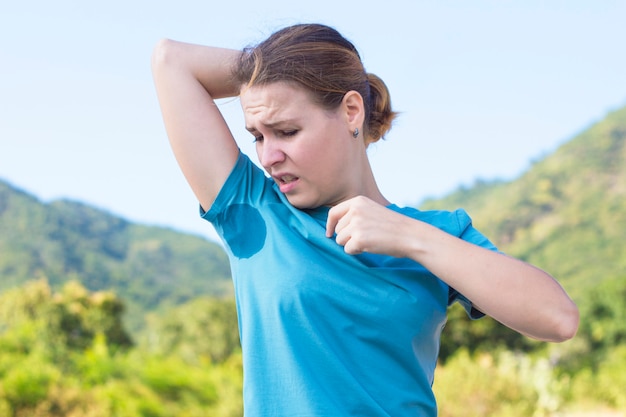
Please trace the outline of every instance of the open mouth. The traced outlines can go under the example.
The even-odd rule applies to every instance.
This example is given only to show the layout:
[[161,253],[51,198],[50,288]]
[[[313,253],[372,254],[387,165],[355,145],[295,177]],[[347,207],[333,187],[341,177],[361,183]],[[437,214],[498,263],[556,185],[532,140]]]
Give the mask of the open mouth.
[[287,174],[288,175],[284,175],[276,176],[274,178],[280,189],[281,193],[287,193],[293,190],[296,186],[299,180],[299,177]]
[[279,185],[280,184],[288,184],[297,180],[299,178],[291,175],[285,175],[278,178]]

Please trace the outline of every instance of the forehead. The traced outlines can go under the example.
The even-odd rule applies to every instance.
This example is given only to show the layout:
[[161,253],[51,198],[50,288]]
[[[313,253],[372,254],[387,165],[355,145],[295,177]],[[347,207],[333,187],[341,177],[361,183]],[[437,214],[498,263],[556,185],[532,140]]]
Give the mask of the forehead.
[[322,109],[313,102],[311,94],[303,88],[288,83],[278,82],[264,85],[256,85],[242,88],[240,96],[240,100],[244,114],[246,119],[259,119],[264,123],[273,123],[285,118],[294,118],[311,110],[315,107]]

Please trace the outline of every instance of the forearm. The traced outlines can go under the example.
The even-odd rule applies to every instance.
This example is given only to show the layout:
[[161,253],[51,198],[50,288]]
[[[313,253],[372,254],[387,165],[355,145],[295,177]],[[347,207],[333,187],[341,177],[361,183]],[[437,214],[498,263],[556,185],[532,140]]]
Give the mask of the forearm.
[[407,239],[408,256],[421,264],[449,285],[464,295],[481,311],[520,333],[542,340],[553,341],[562,341],[573,337],[578,325],[578,310],[562,288],[550,275],[540,269],[516,259],[477,246],[459,239],[429,225],[418,222],[413,222],[413,239]]
[[231,67],[241,52],[236,50],[184,43],[163,38],[156,46],[152,56],[152,65],[157,85],[161,82],[167,82],[167,79],[177,80],[186,75],[198,81],[213,99],[238,96],[240,86],[234,83],[231,74]]

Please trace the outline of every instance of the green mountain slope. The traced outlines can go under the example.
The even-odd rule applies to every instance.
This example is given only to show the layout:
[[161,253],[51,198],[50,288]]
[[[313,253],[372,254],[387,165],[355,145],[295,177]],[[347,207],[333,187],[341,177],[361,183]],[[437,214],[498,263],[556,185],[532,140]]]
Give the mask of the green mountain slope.
[[536,162],[525,174],[511,182],[480,182],[470,189],[462,188],[442,199],[425,201],[420,209],[464,207],[475,220],[475,226],[485,233],[504,251],[548,270],[560,281],[575,298],[583,298],[588,290],[606,280],[626,279],[626,107],[610,113],[602,120],[561,146],[553,153]]
[[89,290],[112,290],[122,298],[130,309],[141,312],[181,303],[202,294],[219,296],[232,293],[228,260],[221,246],[202,238],[163,228],[134,224],[114,215],[80,203],[62,200],[45,203],[5,182],[0,182],[0,291],[19,285],[30,279],[46,278],[55,289],[68,280],[77,279]]

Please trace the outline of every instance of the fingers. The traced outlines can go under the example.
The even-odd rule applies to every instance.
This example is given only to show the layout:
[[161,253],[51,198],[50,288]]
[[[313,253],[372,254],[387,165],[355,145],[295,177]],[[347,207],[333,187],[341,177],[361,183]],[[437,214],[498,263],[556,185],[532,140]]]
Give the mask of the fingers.
[[330,238],[334,235],[336,243],[344,247],[345,252],[351,254],[358,254],[363,252],[367,241],[366,237],[368,228],[367,224],[368,222],[367,216],[374,203],[370,200],[361,196],[343,202],[334,207],[329,211],[326,229],[326,236]]
[[349,254],[359,254],[365,252],[383,254],[399,257],[405,256],[406,250],[406,240],[401,237],[413,234],[408,227],[412,224],[407,217],[385,207],[365,197],[361,196],[340,203],[329,210],[326,228],[326,236],[331,239],[334,235],[336,243],[344,247],[345,252]]
[[349,210],[350,206],[349,205],[350,199],[337,205],[331,208],[328,213],[326,229],[326,236],[330,238],[336,233],[338,232],[339,223]]

